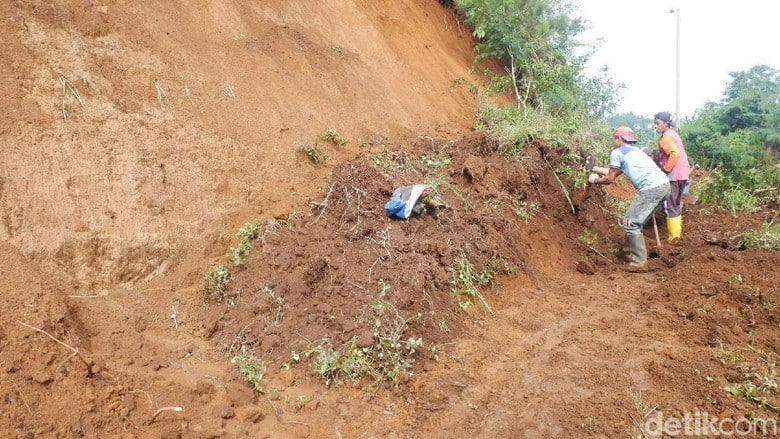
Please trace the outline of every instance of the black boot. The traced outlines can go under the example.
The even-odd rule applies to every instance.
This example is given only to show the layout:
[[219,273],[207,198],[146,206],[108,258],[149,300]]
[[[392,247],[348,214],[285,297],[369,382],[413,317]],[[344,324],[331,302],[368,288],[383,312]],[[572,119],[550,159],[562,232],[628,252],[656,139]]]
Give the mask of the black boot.
[[627,256],[628,261],[627,270],[634,272],[642,272],[647,271],[647,254],[644,236],[641,234],[629,234],[627,237],[627,245],[628,249]]

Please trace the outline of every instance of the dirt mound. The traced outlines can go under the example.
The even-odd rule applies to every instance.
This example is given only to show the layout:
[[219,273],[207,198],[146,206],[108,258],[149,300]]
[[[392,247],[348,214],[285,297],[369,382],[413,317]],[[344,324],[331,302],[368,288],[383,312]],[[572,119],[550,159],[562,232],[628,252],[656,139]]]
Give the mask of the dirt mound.
[[[466,312],[491,312],[489,302],[479,290],[490,287],[497,295],[503,290],[498,276],[512,274],[506,282],[523,283],[557,267],[577,250],[565,230],[577,231],[576,217],[566,212],[557,191],[539,191],[538,187],[554,187],[555,182],[550,169],[523,165],[540,162],[540,150],[531,147],[528,154],[517,160],[506,160],[497,149],[497,143],[478,135],[453,142],[422,137],[412,148],[414,155],[374,144],[364,158],[337,166],[320,201],[312,202],[312,211],[280,223],[277,219],[265,225],[247,262],[235,270],[228,289],[219,299],[229,304],[228,309],[214,306],[214,339],[233,355],[242,349],[251,349],[268,364],[278,367],[291,362],[291,355],[313,350],[344,351],[357,349],[370,356],[378,356],[383,344],[401,345],[411,339],[421,341],[432,350],[460,334]],[[405,221],[390,220],[382,208],[396,187],[434,181],[443,207]],[[401,372],[412,372],[410,364],[395,364],[399,369],[376,371],[379,379],[396,380]],[[529,242],[547,241],[547,250],[530,248]],[[548,260],[540,264],[529,260],[528,255]],[[343,372],[335,365],[328,375]],[[548,217],[559,218],[554,224],[549,224]],[[379,369],[392,366],[381,363]]]

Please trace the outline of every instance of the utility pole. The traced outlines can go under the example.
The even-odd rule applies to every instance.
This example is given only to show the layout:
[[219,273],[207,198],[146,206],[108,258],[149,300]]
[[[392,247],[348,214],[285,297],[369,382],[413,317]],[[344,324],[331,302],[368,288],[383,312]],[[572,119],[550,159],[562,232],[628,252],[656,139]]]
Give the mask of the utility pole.
[[675,84],[675,118],[676,119],[678,126],[682,118],[680,112],[680,36],[680,22],[681,24],[680,7],[670,10],[670,13],[676,14],[676,61]]

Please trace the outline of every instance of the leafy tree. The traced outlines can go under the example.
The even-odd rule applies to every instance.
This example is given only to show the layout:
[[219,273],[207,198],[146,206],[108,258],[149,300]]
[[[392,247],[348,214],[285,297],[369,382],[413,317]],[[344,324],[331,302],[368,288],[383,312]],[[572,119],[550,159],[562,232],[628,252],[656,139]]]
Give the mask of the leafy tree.
[[780,72],[765,65],[758,65],[746,71],[731,73],[732,80],[726,88],[721,103],[707,103],[696,118],[686,123],[682,132],[687,151],[703,166],[713,171],[714,178],[702,193],[704,200],[716,202],[734,212],[742,210],[753,210],[762,202],[780,201],[780,165],[777,160],[777,151],[780,141]]
[[657,135],[655,131],[652,118],[637,115],[632,112],[628,113],[625,113],[613,115],[607,118],[606,121],[611,127],[626,126],[632,128],[638,141],[638,145],[643,146],[651,146],[657,139]]
[[614,107],[615,101],[613,92],[615,88],[604,71],[600,77],[586,78],[582,72],[589,55],[579,55],[580,45],[575,38],[586,29],[583,19],[572,17],[573,6],[568,0],[456,0],[457,7],[466,18],[465,22],[471,27],[478,42],[475,48],[477,61],[488,58],[496,58],[506,67],[517,103],[523,107],[530,105],[552,114],[575,111],[581,111],[597,116],[605,114]]
[[777,117],[780,112],[780,73],[766,65],[757,65],[747,71],[730,73],[732,79],[725,90],[721,118],[723,125],[732,129],[757,128],[764,133],[764,140],[780,137],[780,125],[770,126],[769,122]]

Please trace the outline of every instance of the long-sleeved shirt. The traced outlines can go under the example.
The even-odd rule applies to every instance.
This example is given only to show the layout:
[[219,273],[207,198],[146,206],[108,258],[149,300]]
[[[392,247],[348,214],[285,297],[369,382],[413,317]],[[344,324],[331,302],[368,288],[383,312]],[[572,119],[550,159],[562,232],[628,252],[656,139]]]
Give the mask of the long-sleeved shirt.
[[688,158],[681,139],[677,132],[670,128],[662,133],[658,142],[659,146],[660,165],[667,174],[670,181],[682,181],[689,180],[690,176],[690,168]]

